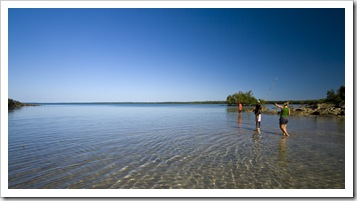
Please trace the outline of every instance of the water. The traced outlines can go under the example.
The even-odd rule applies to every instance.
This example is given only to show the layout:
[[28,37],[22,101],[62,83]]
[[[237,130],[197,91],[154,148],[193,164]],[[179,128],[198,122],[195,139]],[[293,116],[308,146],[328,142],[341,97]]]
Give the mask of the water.
[[277,115],[263,115],[260,135],[255,130],[254,113],[243,113],[239,116],[234,108],[221,105],[104,104],[79,104],[69,105],[59,104],[24,108],[9,112],[8,159],[9,189],[16,189],[72,189],[93,188],[108,189],[117,188],[126,189],[130,188],[147,189],[155,188],[214,189],[316,189],[345,188],[345,132],[344,119],[338,118],[304,117],[289,117],[288,130],[291,136],[284,139],[279,128]]

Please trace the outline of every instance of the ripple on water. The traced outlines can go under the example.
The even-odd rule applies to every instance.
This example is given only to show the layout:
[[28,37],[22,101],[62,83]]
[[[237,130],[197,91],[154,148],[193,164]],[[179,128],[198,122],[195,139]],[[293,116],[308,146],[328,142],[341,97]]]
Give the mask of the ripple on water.
[[[214,188],[248,189],[255,188],[262,189],[303,188],[344,188],[344,124],[331,119],[290,118],[289,123],[290,137],[283,139],[277,124],[277,116],[265,114],[260,135],[254,131],[254,119],[250,113],[242,113],[242,122],[237,122],[237,114],[228,111],[223,107],[158,107],[154,108],[146,107],[116,108],[106,107],[96,108],[95,106],[78,108],[74,107],[59,106],[41,109],[42,116],[31,118],[38,112],[36,108],[19,111],[9,116],[9,188],[79,188],[126,189],[130,188],[145,189],[179,188],[190,189]],[[77,111],[75,116],[70,113],[68,109]]]

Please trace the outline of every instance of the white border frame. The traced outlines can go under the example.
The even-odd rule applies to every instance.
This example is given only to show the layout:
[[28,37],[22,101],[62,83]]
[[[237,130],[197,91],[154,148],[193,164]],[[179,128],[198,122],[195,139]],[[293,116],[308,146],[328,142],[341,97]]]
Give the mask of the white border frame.
[[[353,156],[354,152],[353,147],[353,76],[353,0],[349,1],[1,1],[1,91],[1,197],[353,197]],[[120,190],[78,189],[73,190],[61,189],[48,190],[40,189],[8,189],[8,111],[7,107],[8,91],[8,8],[345,8],[345,75],[346,103],[345,126],[345,189],[296,189],[290,190],[286,189],[280,190],[263,189],[259,190],[251,189],[221,189],[215,190],[211,189],[193,190],[186,189],[180,190],[138,190],[134,189],[126,190]]]

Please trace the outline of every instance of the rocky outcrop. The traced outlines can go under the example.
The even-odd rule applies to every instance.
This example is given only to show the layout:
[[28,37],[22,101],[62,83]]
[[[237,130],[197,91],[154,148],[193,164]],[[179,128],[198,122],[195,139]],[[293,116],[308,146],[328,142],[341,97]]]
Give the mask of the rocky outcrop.
[[[277,114],[279,113],[278,109],[275,109],[271,110],[268,108],[264,106],[262,106],[262,113],[267,114]],[[250,107],[252,108],[243,109],[243,111],[248,112],[253,112],[254,108],[255,107]]]
[[298,115],[305,116],[310,115],[329,116],[344,116],[345,114],[345,108],[344,103],[338,105],[327,103],[321,103],[319,104],[309,105],[295,109],[296,108],[292,108],[291,111],[292,115]]
[[[335,105],[337,104],[325,103],[321,103],[302,106],[298,108],[294,108],[290,107],[291,115],[298,116],[308,116],[312,115],[321,116],[344,116],[345,114],[345,106],[344,102],[339,103],[341,104]],[[262,111],[263,114],[277,114],[281,113],[279,108],[273,109],[269,109],[263,106]],[[253,112],[253,108],[249,108],[243,111],[249,112]]]

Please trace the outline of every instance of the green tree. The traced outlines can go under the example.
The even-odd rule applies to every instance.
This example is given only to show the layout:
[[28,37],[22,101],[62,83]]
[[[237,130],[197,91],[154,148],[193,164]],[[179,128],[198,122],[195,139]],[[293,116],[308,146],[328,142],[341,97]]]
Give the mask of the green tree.
[[338,91],[339,97],[340,95],[341,100],[345,100],[345,86],[340,86],[339,90]]
[[240,91],[231,95],[227,96],[227,104],[230,105],[234,105],[240,102],[243,104],[254,104],[258,101],[257,100],[253,95],[253,93],[251,90],[246,92],[245,93]]
[[20,102],[9,98],[8,101],[8,109],[10,110],[21,107],[23,104]]
[[227,103],[230,105],[236,102],[234,99],[232,95],[229,95],[227,98]]
[[327,94],[326,101],[330,102],[331,100],[331,102],[335,99],[336,95],[334,89],[331,89],[327,91]]
[[338,104],[343,101],[345,100],[345,86],[340,86],[340,88],[339,89],[335,91],[336,90],[331,89],[327,91],[326,102]]

